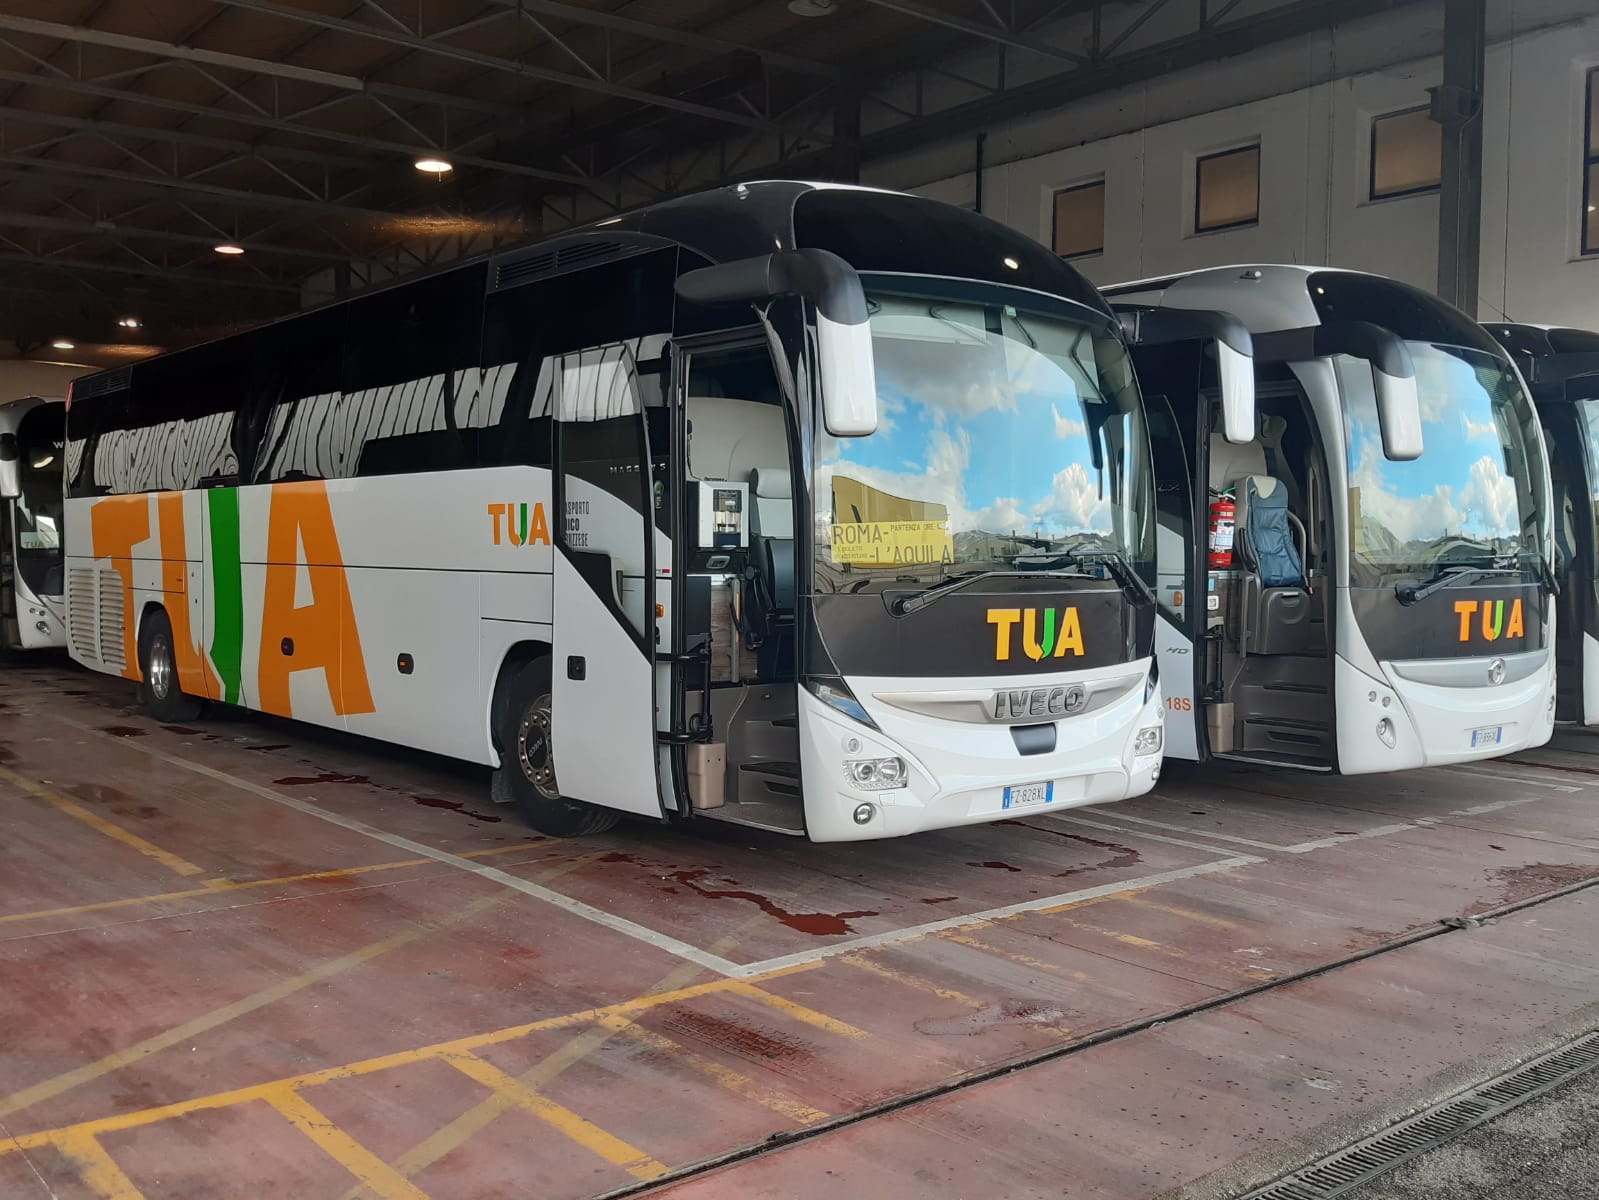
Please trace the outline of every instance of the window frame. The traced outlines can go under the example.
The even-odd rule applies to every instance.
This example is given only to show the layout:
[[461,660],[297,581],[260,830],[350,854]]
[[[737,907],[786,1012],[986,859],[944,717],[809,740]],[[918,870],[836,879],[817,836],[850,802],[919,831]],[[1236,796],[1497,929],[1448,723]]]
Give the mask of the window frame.
[[[1377,129],[1380,122],[1417,113],[1430,113],[1430,105],[1423,104],[1373,115],[1370,119],[1368,130],[1368,181],[1366,201],[1372,203],[1437,192],[1441,191],[1441,158],[1439,181],[1429,184],[1378,193],[1377,188],[1377,169],[1378,147]],[[1442,147],[1442,126],[1437,126],[1440,138],[1440,155]]]
[[[1074,184],[1052,189],[1050,197],[1051,213],[1051,228],[1050,247],[1055,254],[1066,261],[1073,261],[1105,254],[1105,223],[1107,179],[1103,174],[1094,178],[1082,180]],[[1097,248],[1069,253],[1063,252],[1058,248],[1059,234],[1059,198],[1063,195],[1087,190],[1097,188],[1101,191],[1099,244]]]
[[[1257,140],[1233,146],[1229,148],[1195,156],[1193,175],[1193,189],[1192,232],[1195,236],[1259,226],[1261,214],[1261,169],[1263,158],[1262,142]],[[1203,197],[1202,180],[1202,168],[1207,162],[1251,152],[1256,154],[1255,193],[1254,216],[1245,220],[1209,225],[1201,224],[1201,214]]]
[[1593,176],[1599,168],[1599,149],[1595,149],[1595,138],[1594,105],[1599,86],[1599,66],[1593,66],[1585,72],[1583,95],[1583,137],[1580,156],[1581,184],[1581,202],[1578,252],[1580,257],[1589,258],[1599,257],[1599,214],[1590,206],[1599,205],[1599,195],[1593,185]]

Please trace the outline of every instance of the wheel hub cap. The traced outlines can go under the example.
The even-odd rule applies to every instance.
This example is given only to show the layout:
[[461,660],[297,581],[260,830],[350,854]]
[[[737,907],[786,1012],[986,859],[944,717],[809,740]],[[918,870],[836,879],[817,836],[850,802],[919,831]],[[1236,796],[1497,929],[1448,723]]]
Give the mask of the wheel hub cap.
[[517,742],[517,757],[525,777],[543,797],[557,800],[560,796],[556,781],[551,743],[550,699],[543,696],[531,706],[525,714],[519,727]]
[[166,699],[172,686],[173,665],[170,647],[166,639],[159,636],[152,640],[149,667],[149,681],[152,692],[159,699]]

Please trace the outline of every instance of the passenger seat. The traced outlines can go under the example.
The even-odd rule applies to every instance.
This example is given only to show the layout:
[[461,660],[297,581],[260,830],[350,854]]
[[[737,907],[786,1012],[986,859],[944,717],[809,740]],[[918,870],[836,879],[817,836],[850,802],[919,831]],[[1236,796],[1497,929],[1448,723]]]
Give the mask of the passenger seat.
[[1237,483],[1237,546],[1248,569],[1254,574],[1258,586],[1251,588],[1246,603],[1247,651],[1257,654],[1304,654],[1316,648],[1320,633],[1312,623],[1313,602],[1306,584],[1300,550],[1296,542],[1284,481],[1268,475],[1250,475]]

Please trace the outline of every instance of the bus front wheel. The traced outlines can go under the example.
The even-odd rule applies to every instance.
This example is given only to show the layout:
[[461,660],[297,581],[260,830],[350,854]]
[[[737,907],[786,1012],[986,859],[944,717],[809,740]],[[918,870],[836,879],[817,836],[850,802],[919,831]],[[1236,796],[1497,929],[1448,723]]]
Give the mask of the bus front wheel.
[[142,702],[147,711],[158,720],[167,723],[180,723],[194,720],[202,713],[204,701],[182,692],[176,661],[173,634],[169,618],[164,611],[157,609],[144,620],[139,641],[139,662],[141,673],[140,693]]
[[551,677],[547,658],[524,665],[512,681],[500,735],[501,763],[492,778],[493,799],[502,803],[514,802],[532,828],[547,836],[565,838],[597,834],[612,828],[619,818],[618,812],[563,797],[559,792],[553,748]]

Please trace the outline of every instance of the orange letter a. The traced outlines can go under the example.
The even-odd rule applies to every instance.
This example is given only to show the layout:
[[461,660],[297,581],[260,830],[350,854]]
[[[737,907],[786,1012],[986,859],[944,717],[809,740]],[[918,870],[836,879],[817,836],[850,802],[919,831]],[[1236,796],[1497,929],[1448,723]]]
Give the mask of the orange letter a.
[[[347,580],[324,482],[277,484],[271,488],[258,684],[261,708],[278,715],[292,716],[289,683],[291,673],[315,669],[324,671],[334,713],[341,715],[374,711]],[[311,604],[295,607],[296,580],[299,569],[298,550],[303,545],[312,594]],[[284,652],[285,641],[292,645],[292,656]]]

